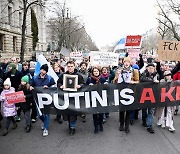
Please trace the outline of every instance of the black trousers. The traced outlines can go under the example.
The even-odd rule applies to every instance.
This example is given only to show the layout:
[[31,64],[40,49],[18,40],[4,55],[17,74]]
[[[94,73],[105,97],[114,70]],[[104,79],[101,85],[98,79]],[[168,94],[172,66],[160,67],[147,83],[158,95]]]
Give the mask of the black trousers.
[[7,117],[6,125],[6,129],[8,129],[12,120],[13,124],[17,123],[16,122],[13,116],[8,116],[10,117]]
[[124,111],[119,113],[120,125],[123,126],[125,125],[125,128],[129,128],[130,118],[130,111]]
[[31,119],[35,119],[36,121],[37,113],[36,104],[34,103],[33,102],[32,107]]
[[93,118],[94,126],[97,127],[99,126],[97,125],[102,125],[103,123],[103,113],[101,114],[93,114]]

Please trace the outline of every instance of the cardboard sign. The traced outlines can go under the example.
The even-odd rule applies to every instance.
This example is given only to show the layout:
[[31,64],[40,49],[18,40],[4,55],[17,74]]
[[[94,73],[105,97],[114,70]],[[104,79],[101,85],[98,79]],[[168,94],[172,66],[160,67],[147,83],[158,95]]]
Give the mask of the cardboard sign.
[[18,91],[20,92],[17,92],[6,94],[5,95],[8,102],[8,104],[18,103],[25,102],[26,102],[25,97],[23,91]]
[[139,59],[140,49],[129,49],[127,50],[128,54],[128,58],[129,57],[132,59]]
[[141,48],[142,36],[138,35],[130,36],[132,35],[128,36],[127,35],[126,40],[125,47],[128,48]]
[[108,52],[97,52],[93,51],[91,52],[90,53],[90,64],[93,66],[111,66],[109,65],[114,66],[118,66],[119,56],[119,54],[118,53]]
[[158,57],[160,60],[169,61],[180,61],[180,41],[175,41],[165,40],[161,40],[160,42],[159,40],[158,47]]

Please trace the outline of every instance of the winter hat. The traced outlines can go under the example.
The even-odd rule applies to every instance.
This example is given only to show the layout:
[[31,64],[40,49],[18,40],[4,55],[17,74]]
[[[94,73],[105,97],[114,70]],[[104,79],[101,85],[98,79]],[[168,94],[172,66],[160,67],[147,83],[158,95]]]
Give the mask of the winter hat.
[[42,69],[46,71],[47,73],[48,71],[48,66],[49,65],[45,64],[41,66],[40,71]]
[[16,64],[12,63],[11,62],[8,66],[8,67],[12,67],[11,74],[14,75],[15,75],[16,71]]
[[127,61],[131,62],[131,59],[129,57],[125,57],[123,61],[123,62]]
[[29,83],[29,78],[26,74],[26,76],[23,76],[21,79],[21,81],[23,81],[27,83]]
[[171,74],[172,76],[171,71],[165,71],[164,74],[164,76],[171,76]]
[[134,69],[138,69],[139,71],[139,66],[136,64],[135,64],[131,67]]
[[155,67],[156,66],[152,63],[148,63],[149,64],[145,67],[153,66],[151,67]]
[[11,88],[11,83],[10,78],[8,78],[4,81],[4,85],[9,85]]

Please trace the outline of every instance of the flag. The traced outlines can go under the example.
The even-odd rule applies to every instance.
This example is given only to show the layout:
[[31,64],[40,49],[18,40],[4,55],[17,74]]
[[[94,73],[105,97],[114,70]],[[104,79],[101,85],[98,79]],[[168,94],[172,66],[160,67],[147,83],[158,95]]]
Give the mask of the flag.
[[53,79],[54,77],[54,79],[57,84],[58,76],[57,75],[52,68],[50,64],[42,54],[40,55],[39,55],[37,63],[36,61],[35,71],[35,75],[38,75],[40,72],[40,68],[43,64],[47,64],[49,69],[48,68],[48,73],[47,74],[51,76]]
[[120,39],[120,40],[116,46],[115,47],[113,52],[117,51],[115,50],[124,49],[125,48],[126,38],[124,38]]

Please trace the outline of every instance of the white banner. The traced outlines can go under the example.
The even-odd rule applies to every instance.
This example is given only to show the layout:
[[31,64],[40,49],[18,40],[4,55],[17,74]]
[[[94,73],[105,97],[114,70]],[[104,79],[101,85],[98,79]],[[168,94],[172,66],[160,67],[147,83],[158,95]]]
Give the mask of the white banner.
[[101,66],[111,66],[109,65],[114,66],[118,66],[119,56],[119,54],[118,53],[108,52],[97,52],[94,51],[90,52],[90,64],[93,66],[98,66],[96,65]]
[[75,59],[77,63],[81,63],[83,60],[83,55],[81,51],[76,51],[78,52],[72,52],[70,53],[70,57],[71,59]]

